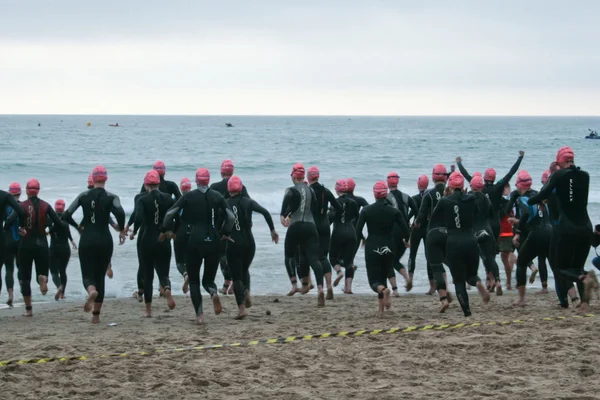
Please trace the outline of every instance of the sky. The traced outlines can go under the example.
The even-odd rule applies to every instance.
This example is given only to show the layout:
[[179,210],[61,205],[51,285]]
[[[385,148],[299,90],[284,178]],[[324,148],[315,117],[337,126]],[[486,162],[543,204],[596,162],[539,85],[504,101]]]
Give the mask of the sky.
[[406,0],[253,1],[105,0],[97,2],[67,0],[55,1],[24,1],[0,0],[0,114],[320,115],[600,115],[600,23],[600,1],[512,0]]

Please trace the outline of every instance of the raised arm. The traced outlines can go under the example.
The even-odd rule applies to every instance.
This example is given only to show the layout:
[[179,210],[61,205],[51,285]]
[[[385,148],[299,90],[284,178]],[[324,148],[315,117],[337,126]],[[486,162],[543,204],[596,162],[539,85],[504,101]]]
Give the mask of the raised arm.
[[471,182],[472,177],[467,171],[463,165],[462,162],[462,158],[457,156],[456,161],[460,172],[469,183]]
[[498,186],[505,186],[506,183],[510,181],[510,180],[518,170],[523,159],[524,155],[524,151],[520,151],[518,159],[506,175],[495,184]]

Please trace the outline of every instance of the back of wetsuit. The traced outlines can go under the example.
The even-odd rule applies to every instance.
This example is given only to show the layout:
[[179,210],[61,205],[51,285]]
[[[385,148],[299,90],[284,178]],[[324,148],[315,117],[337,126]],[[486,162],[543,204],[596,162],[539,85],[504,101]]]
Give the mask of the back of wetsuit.
[[96,238],[101,237],[112,243],[112,238],[109,230],[110,216],[111,212],[115,215],[119,228],[123,229],[125,222],[125,214],[118,196],[108,192],[103,188],[94,188],[80,194],[71,204],[67,211],[62,216],[63,220],[72,215],[78,207],[82,206],[83,218],[80,225],[84,228],[81,234],[81,242],[88,242],[89,245],[93,245],[91,237]]
[[234,243],[241,245],[249,244],[251,241],[252,211],[251,199],[239,195],[237,196],[228,198],[227,202],[234,216],[234,222],[231,237],[234,241]]
[[432,224],[431,218],[438,203],[443,196],[445,188],[445,183],[438,183],[433,187],[425,192],[417,215],[416,222],[423,226],[427,227],[428,231],[435,228],[442,226],[441,221],[436,221]]
[[333,226],[334,224],[333,235],[349,233],[354,236],[354,228],[359,216],[357,203],[345,194],[336,199],[340,206],[341,210],[332,212]]
[[[296,185],[292,188],[288,189],[290,191],[294,191],[298,194],[294,196],[295,202],[292,202],[292,211],[290,224],[293,224],[297,222],[315,223],[313,216],[312,209],[315,205],[314,191],[304,182],[294,184]],[[296,202],[298,203],[296,207]]]
[[[356,228],[358,232],[361,224],[360,219],[364,219],[366,223],[368,233],[367,242],[372,238],[391,237],[395,224],[401,227],[405,226],[403,217],[400,211],[383,201],[377,201],[377,202],[368,206],[363,208]],[[404,231],[405,235],[408,232]]]
[[473,195],[466,195],[459,191],[455,191],[452,195],[442,198],[438,203],[437,208],[443,211],[444,225],[448,230],[448,234],[457,234],[465,232],[472,234],[473,232],[475,221],[478,213],[477,204]]
[[47,216],[49,211],[50,205],[44,201],[36,197],[33,197],[21,203],[21,207],[25,210],[26,216],[26,223],[25,221],[26,232],[21,242],[21,246],[30,245],[44,245],[43,241],[47,246],[46,233],[46,229],[48,222]]
[[328,216],[329,203],[338,210],[340,206],[331,192],[320,183],[317,182],[310,185],[311,188],[315,196],[316,208],[316,212],[314,216],[315,224],[319,233],[320,232],[324,231],[328,232],[330,223]]
[[[143,232],[140,239],[143,245],[148,246],[157,245],[159,236],[162,231],[162,226],[167,210],[173,206],[174,202],[172,198],[169,194],[162,193],[158,190],[152,190],[140,198],[136,206],[137,211],[135,233],[143,227]],[[165,241],[161,243],[170,246],[169,241]]]
[[520,217],[518,226],[518,230],[521,234],[521,236],[525,236],[532,231],[540,229],[551,230],[552,226],[550,219],[550,213],[547,205],[542,203],[537,205],[528,205],[529,198],[537,194],[538,192],[534,190],[529,190],[517,199],[517,207]]
[[472,195],[475,199],[478,208],[478,212],[474,224],[475,229],[480,230],[485,230],[491,234],[490,220],[495,217],[495,213],[492,206],[491,202],[487,196],[481,192],[474,192]]

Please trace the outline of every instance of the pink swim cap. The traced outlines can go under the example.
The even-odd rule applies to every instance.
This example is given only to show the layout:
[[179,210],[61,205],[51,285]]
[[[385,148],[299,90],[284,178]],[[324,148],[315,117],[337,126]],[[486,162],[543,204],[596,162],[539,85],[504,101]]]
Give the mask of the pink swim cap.
[[547,184],[545,183],[549,180],[550,172],[551,171],[547,170],[543,172],[541,180],[542,184]]
[[243,187],[242,182],[240,178],[236,176],[232,176],[228,181],[227,186],[227,188],[230,194],[235,193],[239,193],[241,192]]
[[305,175],[305,170],[304,166],[300,163],[298,163],[293,166],[293,167],[291,175],[293,178],[300,179],[304,179]]
[[91,173],[88,176],[88,187],[90,187],[94,185],[93,176]]
[[320,173],[319,169],[315,166],[311,166],[308,170],[307,173],[309,181],[310,180],[315,180],[319,178],[320,177]]
[[446,167],[442,164],[438,164],[434,166],[432,173],[432,181],[437,182],[441,181],[446,182],[447,178],[448,178],[447,173]]
[[560,148],[557,154],[556,162],[559,163],[570,162],[574,161],[574,156],[575,156],[574,152],[571,147],[567,146],[565,146]]
[[64,212],[65,208],[66,205],[64,200],[63,199],[59,199],[55,202],[55,206],[54,207],[56,212],[60,213]]
[[36,179],[31,179],[27,182],[26,189],[26,194],[29,196],[37,196],[39,192],[40,188],[40,184],[38,180]]
[[418,179],[417,183],[418,189],[419,190],[426,190],[429,184],[429,178],[425,175],[421,175]]
[[189,178],[182,178],[180,182],[180,187],[182,192],[185,193],[191,190],[191,182]]
[[532,178],[530,174],[525,170],[521,170],[518,174],[517,178],[516,187],[519,189],[530,189],[532,185]]
[[153,169],[149,171],[145,174],[144,181],[144,185],[158,185],[160,182],[160,178],[159,173],[157,170]]
[[106,182],[107,180],[107,171],[104,167],[100,165],[95,167],[92,172],[92,177],[93,183],[99,183]]
[[487,168],[485,172],[483,177],[485,181],[489,181],[494,182],[496,178],[496,173],[495,169],[491,168]]
[[209,171],[205,168],[199,168],[196,172],[196,183],[200,185],[207,185],[210,181],[210,175]]
[[450,188],[457,189],[463,189],[464,187],[464,179],[463,175],[456,171],[451,174],[449,178],[448,185]]
[[396,172],[390,172],[387,176],[387,184],[389,188],[397,188],[399,181],[400,177],[399,176]]
[[354,190],[356,186],[356,184],[353,178],[349,178],[347,179],[348,189],[349,193],[353,193]]
[[166,172],[166,167],[164,163],[161,161],[159,160],[155,162],[153,166],[153,169],[157,171],[160,176],[164,176]]
[[15,182],[14,182],[10,184],[9,189],[9,193],[13,195],[21,194],[21,187],[19,183]]
[[481,172],[476,172],[471,176],[475,177],[480,176],[478,177],[482,177],[482,176]]
[[335,185],[335,190],[340,193],[347,193],[348,191],[348,183],[346,179],[341,179],[337,181]]
[[473,191],[481,191],[484,185],[484,184],[483,180],[481,176],[473,176],[473,177],[471,180],[470,185]]
[[234,170],[234,165],[232,160],[231,159],[227,159],[222,162],[220,169],[220,173],[223,175],[230,176],[233,174]]
[[373,192],[375,199],[382,199],[387,197],[388,195],[388,188],[385,182],[381,181],[377,181],[373,187]]

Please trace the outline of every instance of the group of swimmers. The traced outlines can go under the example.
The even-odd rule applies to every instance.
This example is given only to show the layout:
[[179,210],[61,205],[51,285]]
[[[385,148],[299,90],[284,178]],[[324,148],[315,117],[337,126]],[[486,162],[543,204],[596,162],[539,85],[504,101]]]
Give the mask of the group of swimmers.
[[[569,308],[569,299],[583,312],[588,312],[591,291],[599,289],[595,274],[583,270],[591,246],[600,244],[600,232],[593,230],[587,211],[589,175],[574,164],[574,151],[564,146],[542,178],[543,188],[538,192],[532,189],[532,176],[525,170],[517,174],[516,190],[509,194],[509,181],[517,172],[524,155],[522,151],[508,174],[497,181],[493,168],[470,176],[458,156],[458,172],[439,164],[433,168],[431,178],[434,186],[428,190],[429,178],[423,174],[417,181],[419,193],[412,197],[398,189],[400,176],[394,171],[373,186],[374,203],[353,194],[356,184],[352,178],[338,180],[335,185],[336,196],[319,182],[319,168],[294,164],[291,173],[292,186],[285,191],[279,220],[285,228],[284,262],[292,287],[288,295],[307,293],[314,287],[310,273],[311,268],[316,282],[318,307],[334,299],[333,288],[344,279],[344,293],[351,294],[357,250],[362,242],[369,285],[378,296],[378,312],[381,316],[391,305],[390,296],[399,296],[395,271],[404,278],[406,291],[411,291],[416,266],[415,259],[421,240],[424,245],[430,289],[428,294],[439,293],[440,312],[445,312],[453,300],[448,284],[444,264],[450,269],[457,299],[465,316],[471,316],[467,288],[475,285],[485,303],[490,301],[490,292],[503,293],[496,256],[500,252],[510,286],[515,247],[519,249],[516,265],[516,279],[519,298],[513,305],[524,307],[528,267],[532,269],[531,283],[539,270],[531,262],[537,257],[543,292],[547,292],[547,261],[554,273],[556,293],[561,307]],[[252,212],[262,213],[270,230],[272,241],[278,244],[279,238],[270,213],[250,197],[240,178],[234,175],[233,161],[225,160],[220,167],[221,180],[209,186],[211,173],[205,168],[197,169],[195,177],[196,189],[192,190],[192,182],[184,177],[179,185],[165,179],[166,166],[158,160],[147,173],[128,223],[118,196],[106,191],[107,171],[103,166],[96,166],[88,178],[88,189],[80,194],[67,209],[64,200],[57,200],[54,208],[39,198],[40,183],[32,178],[26,185],[27,200],[19,202],[22,187],[17,183],[10,184],[9,192],[0,191],[0,211],[5,222],[5,235],[0,235],[0,248],[6,269],[6,281],[12,306],[15,260],[27,317],[32,315],[31,284],[33,264],[42,295],[47,293],[49,270],[57,289],[56,299],[64,298],[70,247],[77,248],[69,229],[69,224],[80,232],[79,255],[84,286],[88,294],[83,310],[92,313],[92,323],[98,323],[105,292],[105,276],[113,277],[110,267],[114,244],[108,227],[118,230],[120,243],[137,238],[138,270],[135,297],[146,305],[146,316],[152,317],[153,280],[156,272],[161,293],[171,310],[176,306],[169,277],[173,243],[176,265],[184,280],[183,292],[189,291],[198,325],[205,323],[200,284],[209,294],[216,314],[223,312],[219,294],[234,294],[238,308],[236,319],[244,319],[252,306],[249,271],[256,249],[252,228]],[[214,283],[220,264],[225,283],[221,289]],[[478,277],[479,258],[485,266],[486,284]],[[79,224],[71,217],[79,207],[84,213]],[[410,249],[407,269],[401,261],[406,249]],[[468,194],[465,180],[471,185]],[[47,234],[52,237],[48,248]],[[362,235],[366,224],[367,236]]]

